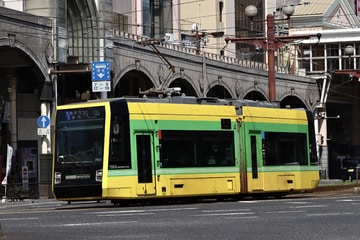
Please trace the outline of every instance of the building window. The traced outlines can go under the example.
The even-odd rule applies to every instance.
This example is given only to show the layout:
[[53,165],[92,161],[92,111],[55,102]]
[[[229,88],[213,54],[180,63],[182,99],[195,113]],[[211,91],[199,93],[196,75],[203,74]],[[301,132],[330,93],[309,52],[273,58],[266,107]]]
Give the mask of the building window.
[[219,3],[219,22],[220,22],[224,21],[222,20],[223,8],[223,3],[221,0]]
[[125,16],[120,14],[114,14],[113,21],[113,26],[114,30],[117,30],[121,32],[128,32],[128,17]]

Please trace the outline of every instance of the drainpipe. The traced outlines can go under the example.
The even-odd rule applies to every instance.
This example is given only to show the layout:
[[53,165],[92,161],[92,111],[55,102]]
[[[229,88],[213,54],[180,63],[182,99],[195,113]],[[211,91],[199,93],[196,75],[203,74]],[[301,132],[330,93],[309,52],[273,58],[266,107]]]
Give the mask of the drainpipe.
[[13,156],[15,156],[17,151],[17,120],[16,101],[16,91],[17,93],[16,86],[16,78],[13,78],[9,80],[9,85],[8,90],[10,102],[10,145],[13,149]]

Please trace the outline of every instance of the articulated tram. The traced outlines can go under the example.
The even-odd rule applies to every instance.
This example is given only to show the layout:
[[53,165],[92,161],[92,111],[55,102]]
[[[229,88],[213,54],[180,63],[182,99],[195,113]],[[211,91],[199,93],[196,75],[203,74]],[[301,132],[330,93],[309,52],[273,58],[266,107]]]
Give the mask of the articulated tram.
[[54,196],[59,200],[69,201],[86,200],[111,200],[116,204],[122,201],[164,198],[198,198],[213,197],[218,198],[246,196],[252,194],[265,194],[282,196],[292,192],[312,191],[319,184],[319,172],[316,154],[315,137],[312,114],[304,109],[281,109],[269,103],[241,100],[199,99],[193,97],[178,96],[165,98],[124,98],[104,99],[59,106],[56,111],[52,187]]

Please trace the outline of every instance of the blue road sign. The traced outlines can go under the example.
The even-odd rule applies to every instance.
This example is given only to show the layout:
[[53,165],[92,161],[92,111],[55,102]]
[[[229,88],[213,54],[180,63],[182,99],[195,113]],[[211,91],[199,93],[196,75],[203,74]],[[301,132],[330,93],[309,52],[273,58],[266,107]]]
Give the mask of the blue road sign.
[[100,62],[92,62],[92,81],[106,81],[111,80],[110,77],[110,63],[107,61],[104,61]]
[[45,128],[49,127],[50,123],[50,121],[49,117],[48,117],[44,115],[40,116],[37,120],[37,123],[40,129],[41,128]]

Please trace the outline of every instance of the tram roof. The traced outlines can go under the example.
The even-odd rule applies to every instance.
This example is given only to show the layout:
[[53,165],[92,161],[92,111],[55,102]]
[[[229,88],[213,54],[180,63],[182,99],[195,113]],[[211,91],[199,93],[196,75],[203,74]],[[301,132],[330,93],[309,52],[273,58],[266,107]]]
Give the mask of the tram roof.
[[236,108],[237,112],[241,112],[241,108],[244,106],[260,107],[267,108],[280,108],[280,104],[276,102],[261,101],[253,100],[241,99],[243,100],[237,99],[221,99],[214,97],[199,98],[192,96],[170,96],[165,98],[155,97],[148,97],[144,98],[134,97],[126,97],[112,98],[104,99],[90,100],[87,102],[94,102],[105,101],[112,102],[116,101],[135,102],[159,103],[188,104],[208,105],[227,106],[233,106]]

